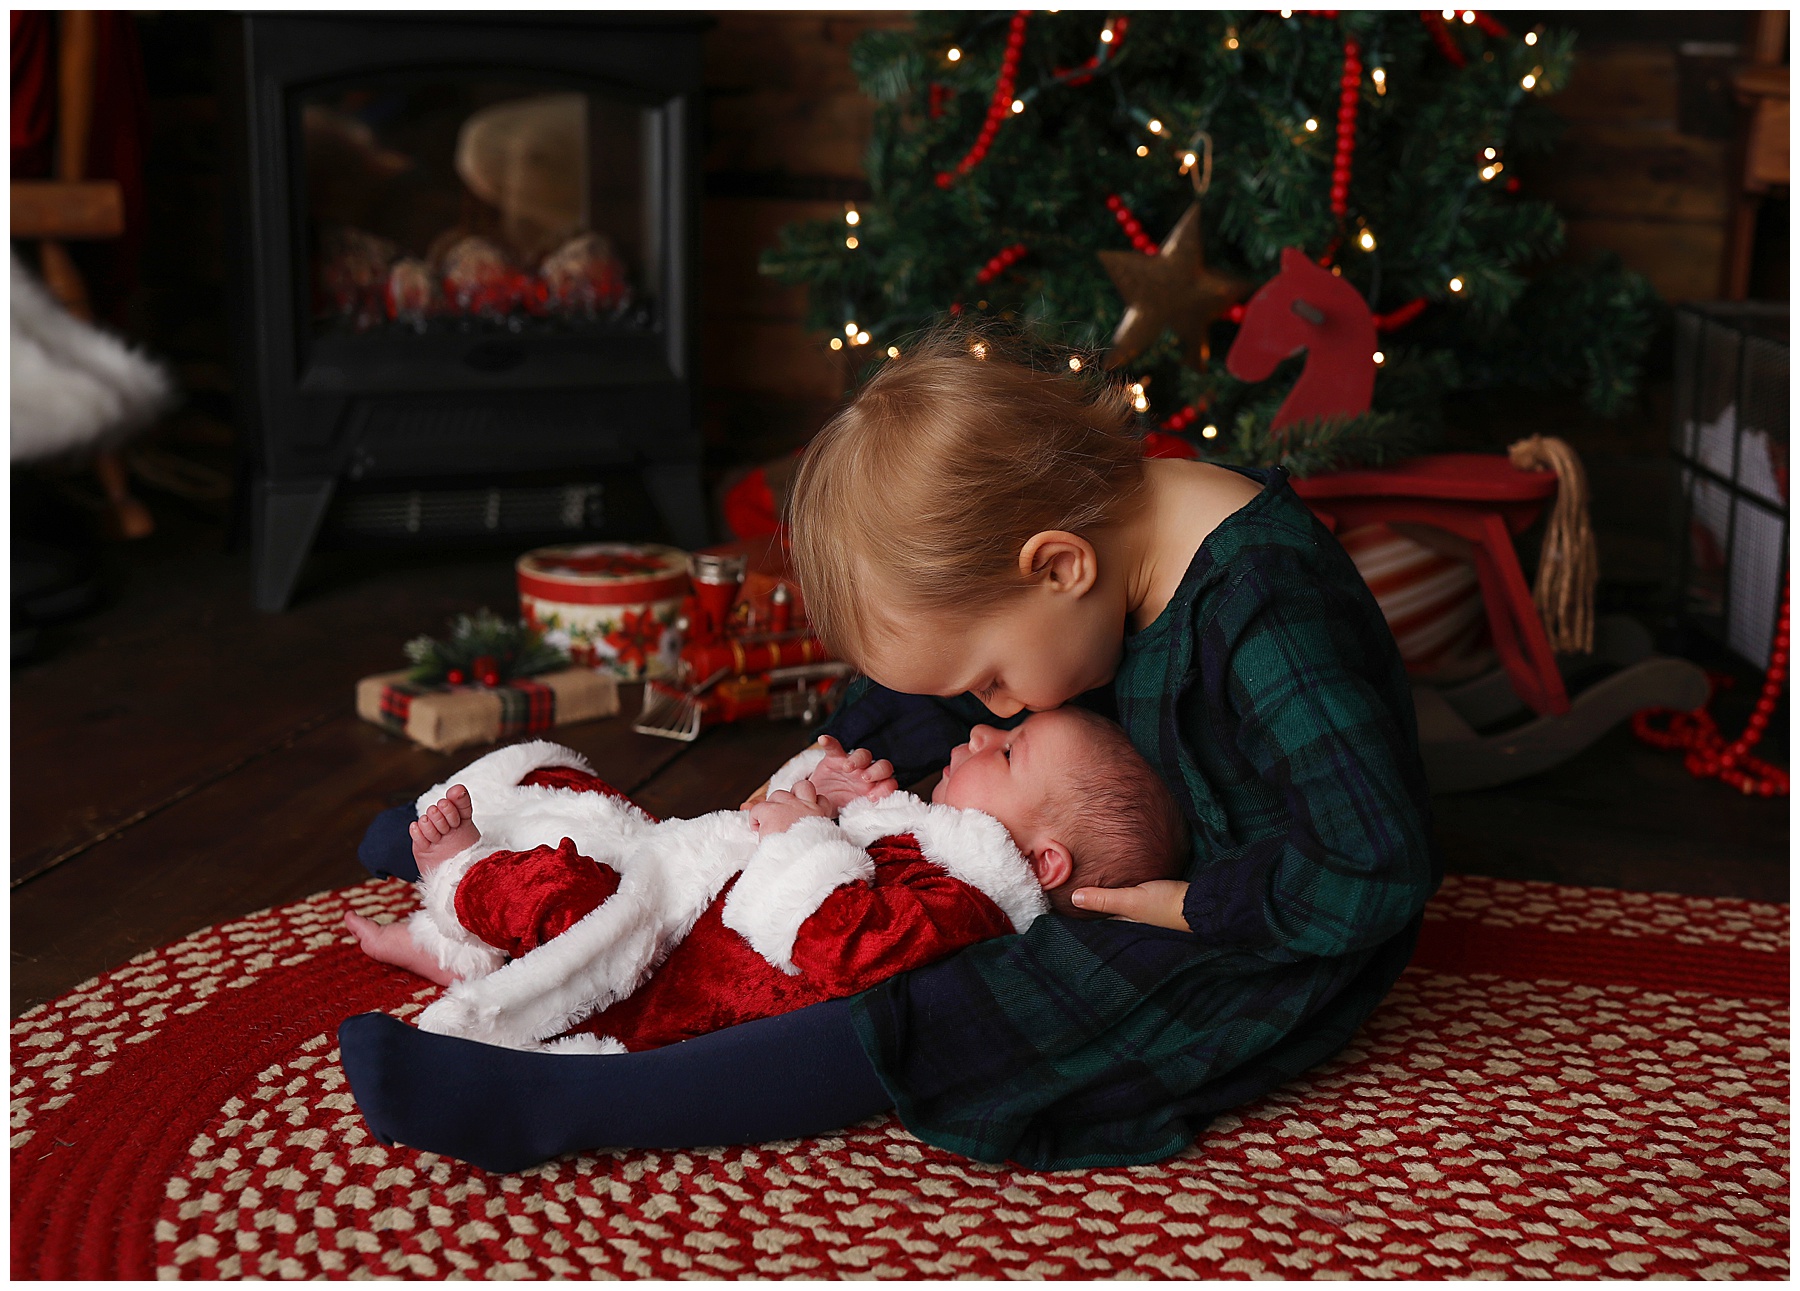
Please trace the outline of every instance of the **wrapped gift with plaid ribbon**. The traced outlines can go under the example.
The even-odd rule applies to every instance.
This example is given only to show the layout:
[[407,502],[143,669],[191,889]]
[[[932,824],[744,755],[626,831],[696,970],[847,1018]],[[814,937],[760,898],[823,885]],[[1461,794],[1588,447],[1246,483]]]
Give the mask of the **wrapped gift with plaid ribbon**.
[[449,751],[470,745],[495,743],[509,737],[543,731],[556,726],[613,715],[619,710],[617,684],[613,676],[583,667],[573,667],[531,677],[517,678],[495,686],[425,684],[409,681],[406,669],[363,678],[357,686],[357,710],[360,717],[436,751]]

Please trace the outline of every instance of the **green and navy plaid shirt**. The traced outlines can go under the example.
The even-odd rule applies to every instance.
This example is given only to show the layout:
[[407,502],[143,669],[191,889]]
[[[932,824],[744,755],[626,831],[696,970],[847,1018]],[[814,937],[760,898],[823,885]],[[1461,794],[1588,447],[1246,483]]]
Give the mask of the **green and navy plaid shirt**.
[[[1081,701],[1115,716],[1181,802],[1193,834],[1185,933],[1116,921],[1043,916],[1025,933],[981,943],[937,964],[896,977],[852,1000],[857,1030],[908,1128],[924,1140],[971,1158],[1047,1169],[1153,1162],[1188,1147],[1214,1114],[1259,1096],[1339,1051],[1386,993],[1409,959],[1425,902],[1440,881],[1408,682],[1386,622],[1352,562],[1276,471],[1252,473],[1265,488],[1206,538],[1172,601],[1153,624],[1129,636],[1112,686]],[[904,783],[942,765],[973,722],[995,720],[976,700],[900,696],[863,682],[826,728],[849,747],[863,746],[894,760]]]

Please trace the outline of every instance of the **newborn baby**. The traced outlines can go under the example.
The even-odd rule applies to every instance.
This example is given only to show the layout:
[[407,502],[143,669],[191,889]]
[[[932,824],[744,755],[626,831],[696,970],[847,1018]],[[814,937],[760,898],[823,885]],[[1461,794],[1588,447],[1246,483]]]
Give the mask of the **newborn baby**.
[[890,765],[826,740],[784,766],[768,799],[747,811],[722,811],[689,820],[654,821],[587,774],[579,755],[543,741],[499,750],[466,768],[458,783],[428,794],[412,833],[423,907],[406,922],[381,925],[354,913],[345,920],[367,954],[451,987],[419,1017],[421,1028],[530,1049],[582,1022],[556,1049],[589,1052],[647,1048],[860,990],[984,938],[1022,930],[1049,905],[1069,914],[1068,894],[1081,885],[1117,886],[1177,875],[1189,851],[1186,827],[1164,786],[1118,727],[1081,709],[1036,714],[1011,732],[978,726],[952,756],[928,802],[897,790]]

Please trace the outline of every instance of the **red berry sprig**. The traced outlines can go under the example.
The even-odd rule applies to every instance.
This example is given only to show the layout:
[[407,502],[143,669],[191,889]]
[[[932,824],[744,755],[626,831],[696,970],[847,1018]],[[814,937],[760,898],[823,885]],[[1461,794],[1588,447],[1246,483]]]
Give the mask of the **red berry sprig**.
[[1333,215],[1341,221],[1346,213],[1355,146],[1355,130],[1363,69],[1359,43],[1349,39],[1344,46],[1344,67],[1341,79],[1336,146],[1330,193],[1330,204]]
[[1443,19],[1441,11],[1423,11],[1421,17],[1439,50],[1452,65],[1458,68],[1466,66],[1466,56],[1454,40],[1448,23]]
[[951,97],[951,93],[946,86],[938,82],[931,82],[928,87],[928,113],[931,119],[936,120],[943,116],[947,100]]
[[1149,236],[1128,206],[1117,193],[1107,195],[1106,205],[1136,250],[1144,254],[1153,256],[1159,254],[1159,244]]
[[1021,10],[1016,12],[1011,21],[1001,68],[984,124],[973,146],[957,165],[954,172],[939,172],[936,177],[938,187],[949,189],[957,178],[968,173],[985,158],[1002,123],[1010,115],[1029,11]]
[[983,285],[987,285],[1030,252],[1025,243],[1017,243],[1003,249],[988,261],[984,267],[976,273],[976,283]]
[[1706,705],[1687,713],[1651,708],[1633,715],[1631,728],[1639,739],[1655,748],[1687,750],[1684,766],[1696,778],[1717,778],[1744,794],[1767,797],[1788,796],[1790,789],[1789,773],[1749,753],[1760,742],[1778,704],[1785,683],[1789,661],[1790,627],[1788,590],[1785,586],[1764,684],[1742,735],[1727,746]]

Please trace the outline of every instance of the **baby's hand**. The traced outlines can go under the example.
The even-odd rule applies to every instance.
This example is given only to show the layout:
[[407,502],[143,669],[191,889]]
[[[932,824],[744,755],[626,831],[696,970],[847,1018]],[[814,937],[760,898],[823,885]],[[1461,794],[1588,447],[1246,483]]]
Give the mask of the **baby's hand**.
[[862,799],[879,799],[896,791],[898,787],[892,764],[886,759],[876,761],[866,748],[846,752],[834,737],[820,736],[819,742],[827,754],[808,778],[819,796],[840,810],[851,802]]
[[796,784],[794,791],[779,790],[770,793],[765,800],[749,808],[750,823],[758,836],[765,837],[784,832],[799,820],[811,817],[833,818],[836,813],[830,803],[820,798],[812,785],[804,780]]

